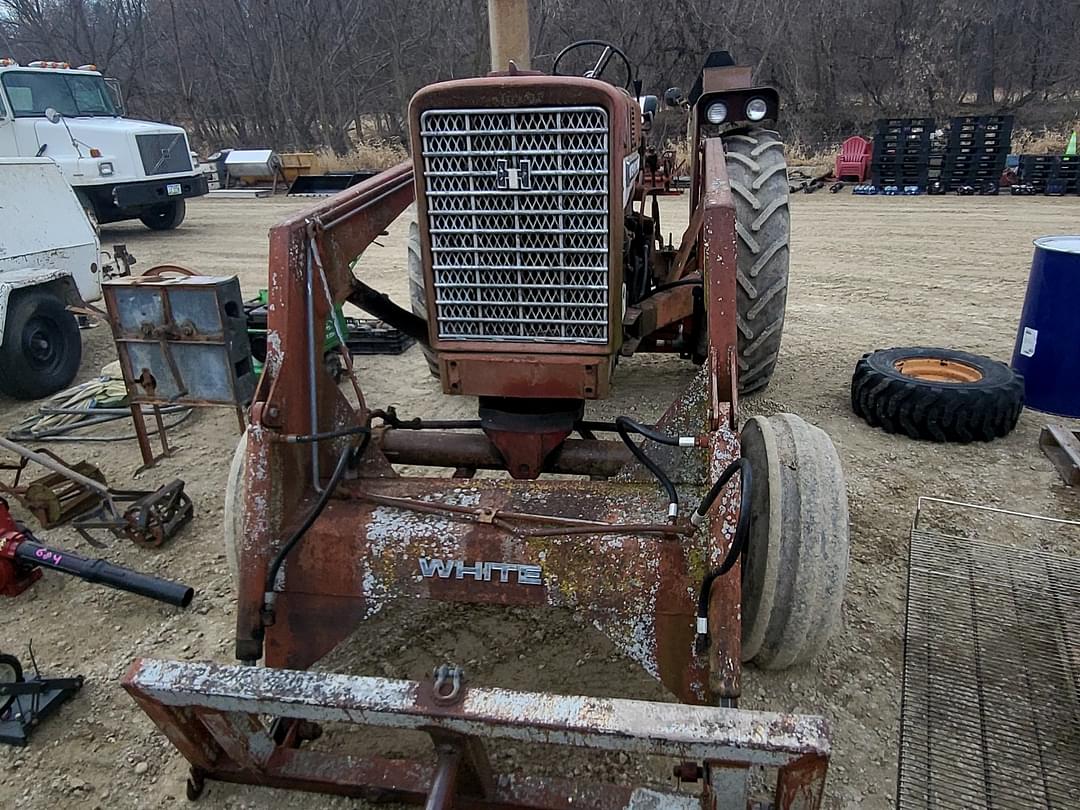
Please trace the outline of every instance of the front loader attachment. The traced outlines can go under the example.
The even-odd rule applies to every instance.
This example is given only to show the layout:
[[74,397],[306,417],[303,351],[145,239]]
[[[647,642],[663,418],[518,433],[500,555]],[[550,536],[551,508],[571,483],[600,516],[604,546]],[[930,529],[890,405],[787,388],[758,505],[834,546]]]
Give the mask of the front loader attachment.
[[[304,671],[147,660],[135,661],[122,685],[193,765],[187,795],[198,799],[207,779],[421,804],[429,808],[499,808],[529,810],[692,810],[745,810],[749,804],[747,770],[755,765],[779,768],[773,807],[777,810],[809,810],[820,806],[830,751],[825,720],[819,717],[619,699],[555,695],[466,686],[456,670],[444,669],[434,681],[420,682]],[[486,743],[535,743],[670,759],[675,782],[694,787],[666,790],[496,772],[488,758]],[[359,756],[298,746],[298,730],[328,723],[360,724],[384,734],[394,729],[420,731],[430,736],[435,750],[429,761]],[[265,716],[278,718],[273,725],[264,723]]]
[[[784,664],[809,656],[838,616],[847,543],[842,474],[828,438],[798,420],[769,421],[754,457],[745,457],[738,430],[736,219],[722,142],[712,138],[703,143],[693,224],[673,261],[679,268],[668,298],[638,313],[653,329],[697,318],[684,330],[703,366],[655,425],[644,426],[623,415],[610,422],[585,420],[584,402],[597,386],[569,399],[562,389],[567,347],[544,361],[504,349],[487,372],[510,380],[512,393],[478,402],[478,420],[437,420],[369,406],[362,389],[363,374],[345,355],[349,385],[338,386],[323,365],[326,318],[347,301],[439,349],[426,321],[367,286],[352,271],[358,257],[415,200],[413,168],[405,163],[292,216],[271,230],[267,361],[250,410],[249,427],[230,473],[225,541],[237,575],[236,656],[246,667],[137,660],[123,685],[192,764],[189,795],[197,797],[207,779],[450,807],[746,810],[751,807],[820,808],[830,748],[823,719],[740,710],[742,643],[751,604],[750,638]],[[429,684],[307,671],[397,599],[569,610],[670,691],[678,704],[467,687],[460,672],[444,665]],[[496,773],[508,753],[492,746],[569,746],[592,756],[642,759],[626,781],[663,787],[673,776],[651,771],[655,757],[674,761],[677,786],[666,791],[570,779],[562,754],[557,776]],[[773,801],[760,806],[749,799],[751,767],[779,769]],[[396,738],[406,732],[430,736],[435,752],[426,759],[404,758]],[[815,494],[825,482],[837,493],[836,504]],[[466,362],[451,351],[446,368]],[[753,488],[754,467],[764,488]]]

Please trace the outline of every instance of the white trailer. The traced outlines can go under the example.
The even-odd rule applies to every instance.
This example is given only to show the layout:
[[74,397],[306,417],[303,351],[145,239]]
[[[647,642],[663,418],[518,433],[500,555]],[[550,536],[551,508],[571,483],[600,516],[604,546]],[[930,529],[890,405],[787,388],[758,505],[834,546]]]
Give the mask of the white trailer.
[[45,397],[68,386],[79,370],[82,353],[81,335],[75,315],[67,309],[100,299],[103,269],[97,235],[82,206],[57,164],[48,158],[0,158],[0,392],[23,400]]

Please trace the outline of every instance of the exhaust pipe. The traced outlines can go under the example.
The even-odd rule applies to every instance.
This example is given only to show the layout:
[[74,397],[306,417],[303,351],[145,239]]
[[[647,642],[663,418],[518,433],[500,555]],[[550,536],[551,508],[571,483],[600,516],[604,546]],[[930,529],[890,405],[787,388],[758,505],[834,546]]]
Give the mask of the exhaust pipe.
[[530,69],[530,57],[528,0],[488,0],[488,14],[492,71],[506,71],[511,60],[520,69]]

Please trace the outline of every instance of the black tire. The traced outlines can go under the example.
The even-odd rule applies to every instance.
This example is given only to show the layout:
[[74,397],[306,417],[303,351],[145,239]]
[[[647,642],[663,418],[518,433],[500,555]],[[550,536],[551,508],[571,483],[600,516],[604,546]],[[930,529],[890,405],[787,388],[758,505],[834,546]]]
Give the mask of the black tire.
[[139,217],[140,221],[151,230],[161,231],[175,229],[184,221],[186,214],[186,204],[184,198],[179,198],[155,207]]
[[[18,659],[13,656],[6,654],[0,654],[0,683],[19,683],[23,681],[24,677],[22,667]],[[6,698],[0,698],[0,717],[16,699],[13,695]]]
[[752,417],[741,432],[742,454],[750,464],[753,474],[750,533],[742,571],[742,659],[766,669],[780,669],[806,662],[820,651],[840,623],[849,558],[849,524],[846,489],[840,459],[827,433],[792,414],[783,413],[768,417]]
[[39,399],[63,390],[73,381],[80,367],[82,355],[82,342],[76,318],[56,295],[42,290],[30,289],[13,292],[8,302],[3,344],[0,348],[0,391],[17,399]]
[[[407,245],[408,257],[408,273],[411,312],[426,321],[427,317],[426,299],[424,283],[420,234],[418,223],[414,221],[410,223]],[[435,351],[421,342],[420,346],[432,376],[439,377],[439,369]]]
[[943,442],[989,441],[1006,435],[1014,429],[1024,405],[1023,378],[1003,363],[978,355],[946,349],[918,347],[902,347],[876,351],[863,356],[856,365],[851,388],[852,409],[865,421],[890,433],[903,433],[911,438]]
[[780,348],[785,316],[789,269],[789,243],[790,221],[788,202],[789,190],[784,146],[776,132],[760,129],[751,129],[743,133],[723,137],[727,170],[734,198],[738,241],[737,268],[737,308],[739,383],[740,393],[751,393],[767,386],[774,372]]

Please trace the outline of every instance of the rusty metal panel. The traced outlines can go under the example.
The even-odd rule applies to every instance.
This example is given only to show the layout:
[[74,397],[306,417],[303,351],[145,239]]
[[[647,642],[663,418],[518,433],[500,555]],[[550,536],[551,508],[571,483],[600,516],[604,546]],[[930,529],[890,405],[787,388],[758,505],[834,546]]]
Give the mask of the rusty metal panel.
[[[341,489],[346,498],[333,500],[281,569],[275,623],[267,628],[268,664],[306,668],[351,632],[357,622],[374,615],[394,598],[418,598],[476,603],[543,605],[574,608],[590,619],[621,650],[685,701],[702,702],[708,699],[704,663],[693,656],[695,592],[705,572],[705,561],[715,557],[710,534],[659,534],[667,507],[654,482],[461,480],[398,478],[345,483]],[[574,516],[574,524],[514,519],[524,515]],[[531,567],[536,579],[522,580],[518,569],[499,568],[505,563]],[[656,527],[652,536],[617,526]],[[346,557],[354,562],[347,567],[337,563]]]
[[[430,688],[419,682],[315,672],[143,659],[134,663],[122,684],[135,698],[172,710],[193,708],[250,716],[267,715],[306,720],[318,723],[335,722],[418,730],[434,728],[471,737],[482,733],[484,737],[641,754],[655,754],[699,761],[775,766],[826,760],[830,751],[826,721],[821,717],[634,700],[557,695],[475,687],[465,689],[459,702],[442,706],[430,698]],[[236,733],[243,731],[240,723],[228,726]]]
[[[737,346],[736,276],[737,272],[736,260],[737,244],[734,204],[727,174],[722,139],[710,138],[704,141],[704,183],[702,243],[704,258],[703,271],[706,284],[705,290],[710,364],[714,369],[713,381],[716,399],[721,402],[731,402],[738,368],[731,361],[732,350]],[[716,414],[712,423],[716,424]]]

